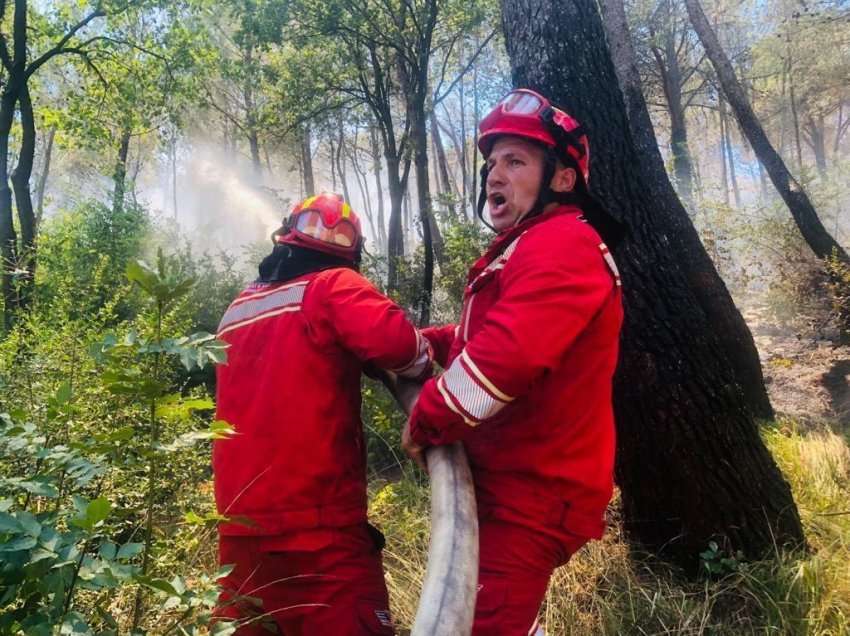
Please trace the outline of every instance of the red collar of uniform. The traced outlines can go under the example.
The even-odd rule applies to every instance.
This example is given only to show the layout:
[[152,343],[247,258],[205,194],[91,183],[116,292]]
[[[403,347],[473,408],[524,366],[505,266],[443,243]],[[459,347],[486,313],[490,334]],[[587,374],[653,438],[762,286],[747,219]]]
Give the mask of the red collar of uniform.
[[472,280],[491,262],[504,252],[514,240],[530,228],[551,218],[565,214],[581,214],[581,209],[573,205],[561,205],[551,210],[522,221],[518,224],[499,233],[482,256],[478,259],[470,271],[468,281]]

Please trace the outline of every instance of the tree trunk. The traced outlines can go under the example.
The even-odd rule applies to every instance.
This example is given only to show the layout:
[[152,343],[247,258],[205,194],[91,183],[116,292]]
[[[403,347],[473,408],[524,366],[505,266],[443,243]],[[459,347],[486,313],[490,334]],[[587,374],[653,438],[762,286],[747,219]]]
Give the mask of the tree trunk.
[[620,366],[615,381],[615,406],[618,428],[618,482],[621,488],[626,535],[655,551],[690,566],[697,565],[698,553],[714,538],[728,550],[740,549],[750,556],[766,554],[778,545],[802,543],[802,530],[790,490],[765,447],[738,385],[734,382],[735,368],[730,359],[739,352],[728,351],[696,294],[682,257],[669,245],[686,218],[680,204],[675,215],[658,211],[672,203],[656,199],[657,186],[647,187],[646,176],[633,168],[645,164],[627,132],[629,124],[595,3],[590,0],[502,0],[503,22],[515,84],[539,90],[579,119],[592,141],[594,161],[593,188],[609,209],[617,212],[631,227],[631,234],[617,252],[624,285],[626,311]]
[[177,134],[176,129],[173,129],[170,144],[170,152],[172,194],[172,203],[173,217],[175,221],[178,219],[178,182],[177,159]]
[[398,156],[392,156],[387,151],[386,156],[390,202],[390,213],[387,249],[388,265],[388,291],[396,291],[398,287],[398,270],[399,262],[404,256],[404,236],[402,218],[402,210],[404,195],[404,187],[401,182]]
[[56,127],[51,127],[48,132],[41,170],[38,181],[36,195],[36,229],[40,225],[43,217],[46,186],[49,174],[53,147],[56,131]]
[[436,152],[437,165],[442,182],[443,188],[443,195],[450,197],[456,194],[456,186],[453,184],[440,130],[435,111],[431,111],[430,116],[431,133]]
[[668,1],[663,50],[656,52],[660,74],[661,73],[671,128],[671,150],[673,161],[673,168],[678,192],[687,209],[693,209],[692,192],[692,162],[688,146],[685,110],[682,99],[682,76],[676,43],[676,32]]
[[723,122],[722,129],[722,142],[725,148],[724,156],[728,162],[727,172],[734,196],[735,204],[736,208],[740,209],[741,205],[741,198],[738,183],[735,164],[735,160],[730,130],[729,121],[726,117],[725,102],[720,98],[721,117]]
[[12,195],[8,174],[8,158],[9,136],[14,116],[14,111],[18,96],[12,86],[7,83],[0,98],[0,258],[2,258],[2,289],[4,305],[4,326],[7,332],[13,325],[18,303],[14,282],[14,276],[18,266],[17,251],[17,238],[13,218]]
[[131,131],[129,127],[124,127],[121,133],[113,177],[113,214],[117,216],[123,211],[125,194],[127,165],[127,161],[131,136]]
[[717,74],[725,95],[735,114],[741,129],[759,159],[765,167],[774,185],[784,200],[804,238],[809,246],[818,258],[829,258],[834,252],[843,263],[850,265],[850,257],[825,229],[818,217],[815,209],[802,187],[791,175],[782,159],[773,147],[745,96],[727,57],[721,48],[716,35],[708,23],[698,0],[686,0],[689,17]]
[[629,129],[636,148],[645,182],[656,201],[656,212],[671,229],[669,240],[676,252],[679,263],[685,270],[692,290],[721,340],[724,350],[730,353],[736,379],[744,394],[750,411],[758,418],[772,419],[773,412],[765,387],[759,356],[749,328],[735,305],[712,260],[703,248],[700,238],[670,183],[645,102],[629,33],[622,0],[602,0],[606,32],[616,72],[626,105]]
[[311,130],[309,122],[302,127],[300,138],[300,145],[303,185],[304,189],[304,198],[315,195],[315,185],[312,161],[311,136]]
[[376,187],[376,194],[378,209],[378,240],[381,252],[387,254],[387,238],[384,211],[384,193],[381,176],[381,159],[376,130],[373,125],[369,127],[370,143]]
[[826,175],[827,166],[826,155],[826,147],[824,117],[822,116],[814,117],[809,114],[806,126],[810,144],[814,155],[818,172],[822,177]]
[[21,268],[27,272],[22,278],[19,285],[18,305],[21,310],[29,306],[35,281],[35,275],[37,256],[35,216],[30,188],[30,182],[35,156],[36,130],[32,104],[28,88],[25,83],[20,92],[19,103],[21,116],[22,138],[18,163],[11,177],[13,186],[21,236]]
[[339,138],[335,156],[332,158],[336,165],[343,191],[343,197],[350,206],[351,200],[347,179],[344,154],[345,138],[342,124],[340,124],[339,131]]
[[414,145],[414,164],[417,192],[417,202],[422,230],[424,257],[423,287],[420,299],[419,316],[419,326],[424,327],[430,323],[431,300],[433,291],[434,259],[436,244],[434,231],[435,225],[432,212],[428,169],[427,136],[426,119],[423,102],[421,109],[412,114],[412,126]]
[[728,206],[730,202],[729,197],[729,190],[728,173],[726,133],[727,123],[725,111],[725,103],[720,95],[718,95],[718,117],[720,136],[721,174],[721,184],[724,203]]

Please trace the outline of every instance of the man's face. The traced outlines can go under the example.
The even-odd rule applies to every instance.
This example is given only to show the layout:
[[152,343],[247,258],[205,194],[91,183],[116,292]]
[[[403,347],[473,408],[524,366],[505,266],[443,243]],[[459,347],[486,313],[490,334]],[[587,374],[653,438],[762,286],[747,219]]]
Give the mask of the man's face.
[[506,136],[497,139],[487,159],[487,163],[489,170],[486,183],[486,190],[492,224],[498,232],[513,226],[529,212],[537,199],[544,168],[544,151],[539,146],[522,138]]

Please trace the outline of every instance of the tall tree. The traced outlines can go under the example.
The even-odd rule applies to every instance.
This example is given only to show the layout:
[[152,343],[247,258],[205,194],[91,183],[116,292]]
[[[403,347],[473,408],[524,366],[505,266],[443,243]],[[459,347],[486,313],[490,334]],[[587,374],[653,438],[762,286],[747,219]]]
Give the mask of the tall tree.
[[814,207],[802,186],[792,175],[768,138],[752,108],[728,58],[723,50],[715,33],[707,19],[698,0],[685,0],[689,17],[715,70],[719,82],[743,133],[747,138],[753,150],[766,169],[775,187],[785,202],[804,239],[817,257],[825,259],[834,255],[844,264],[850,266],[850,257],[828,232],[821,222]]
[[640,161],[641,170],[657,204],[656,211],[673,230],[670,234],[670,243],[687,275],[692,290],[720,339],[734,369],[735,379],[742,389],[749,409],[757,417],[768,419],[774,416],[766,390],[758,352],[748,327],[706,251],[691,220],[672,189],[653,129],[653,125],[645,102],[622,0],[602,0],[604,24],[615,69],[625,102],[629,127]]
[[[16,310],[29,296],[29,290],[33,284],[36,264],[35,219],[29,188],[36,133],[29,88],[30,79],[39,69],[56,56],[66,54],[87,55],[92,39],[82,43],[75,41],[75,36],[91,22],[107,14],[100,2],[69,28],[56,35],[44,52],[30,60],[31,42],[29,42],[28,13],[29,9],[27,0],[14,0],[11,43],[6,33],[0,32],[0,59],[6,76],[0,96],[0,257],[2,261],[2,290],[4,305],[4,324],[7,329],[11,327]],[[8,156],[10,132],[19,100],[22,120],[22,144],[20,161],[16,175],[16,196],[22,243],[19,250],[13,219],[12,193],[9,182]],[[20,271],[22,294],[18,295],[15,289],[14,278]],[[7,1],[3,0],[0,4],[0,22],[6,17]]]
[[730,358],[694,291],[677,252],[669,247],[677,229],[668,215],[658,215],[659,205],[641,167],[643,163],[629,134],[629,123],[596,4],[589,0],[503,0],[503,23],[515,84],[538,89],[577,117],[587,131],[593,147],[592,188],[630,226],[631,234],[616,254],[623,278],[626,308],[620,369],[615,380],[615,404],[618,428],[617,480],[621,487],[625,530],[633,540],[691,566],[709,540],[720,539],[727,549],[740,549],[749,555],[762,555],[779,543],[800,544],[803,539],[800,521],[788,486],[765,447],[737,383]]

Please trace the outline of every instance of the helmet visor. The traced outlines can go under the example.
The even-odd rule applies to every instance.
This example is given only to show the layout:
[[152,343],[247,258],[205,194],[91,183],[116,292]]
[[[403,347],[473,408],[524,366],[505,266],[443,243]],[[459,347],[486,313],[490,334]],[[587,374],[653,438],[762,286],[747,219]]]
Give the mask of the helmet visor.
[[508,113],[519,115],[533,115],[537,113],[546,105],[542,99],[534,93],[518,90],[510,93],[501,101],[502,111]]
[[357,230],[352,223],[343,218],[332,227],[327,227],[324,223],[320,212],[312,210],[307,210],[298,214],[295,221],[295,230],[305,235],[328,244],[346,248],[354,247],[357,240]]

